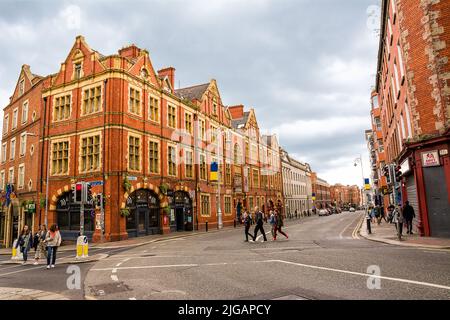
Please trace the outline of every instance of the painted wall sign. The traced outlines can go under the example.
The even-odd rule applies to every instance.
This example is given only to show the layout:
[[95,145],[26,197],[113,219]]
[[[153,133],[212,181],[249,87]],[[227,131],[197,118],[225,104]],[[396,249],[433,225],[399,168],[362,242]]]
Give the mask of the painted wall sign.
[[427,167],[440,166],[440,163],[439,154],[437,150],[432,150],[434,151],[424,152],[422,154],[422,167]]

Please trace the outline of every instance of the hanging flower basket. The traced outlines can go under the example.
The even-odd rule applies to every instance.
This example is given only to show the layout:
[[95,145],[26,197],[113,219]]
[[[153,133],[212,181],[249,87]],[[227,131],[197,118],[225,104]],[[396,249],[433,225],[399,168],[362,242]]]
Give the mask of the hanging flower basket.
[[170,215],[170,208],[171,207],[167,206],[163,208],[163,210],[166,215]]
[[123,209],[121,209],[120,212],[121,216],[123,217],[127,217],[131,214],[130,213],[129,209],[125,208]]
[[159,191],[160,190],[162,194],[167,195],[167,191],[169,186],[168,185],[164,183],[165,184],[161,184],[159,187]]
[[132,186],[129,180],[128,181],[128,177],[125,177],[123,181],[123,187],[126,192],[129,193],[129,190],[130,192]]

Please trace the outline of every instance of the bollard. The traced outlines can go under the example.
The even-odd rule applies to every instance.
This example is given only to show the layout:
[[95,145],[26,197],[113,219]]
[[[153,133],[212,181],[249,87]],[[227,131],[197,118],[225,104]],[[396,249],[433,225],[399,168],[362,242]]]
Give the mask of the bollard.
[[234,219],[234,228],[236,228],[236,219]]
[[18,240],[16,240],[18,239],[14,240],[12,248],[12,255],[11,259],[14,260],[18,259],[17,251],[16,247],[17,243]]
[[84,258],[88,257],[88,241],[86,236],[80,236],[77,238],[76,257],[77,259],[82,258]]
[[205,225],[206,229],[206,232],[208,232],[208,222],[207,220]]

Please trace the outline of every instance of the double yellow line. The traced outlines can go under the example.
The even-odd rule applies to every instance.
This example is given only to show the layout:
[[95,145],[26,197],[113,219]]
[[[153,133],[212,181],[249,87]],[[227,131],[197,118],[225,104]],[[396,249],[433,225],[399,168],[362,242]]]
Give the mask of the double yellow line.
[[356,226],[352,233],[352,238],[355,239],[360,239],[359,234],[358,236],[359,232],[359,231],[364,221],[364,214],[363,216]]

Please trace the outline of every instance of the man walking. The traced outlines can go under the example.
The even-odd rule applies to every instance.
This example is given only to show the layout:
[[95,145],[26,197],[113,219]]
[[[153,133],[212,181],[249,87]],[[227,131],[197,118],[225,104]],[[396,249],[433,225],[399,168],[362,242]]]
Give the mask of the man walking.
[[263,226],[264,222],[263,218],[263,214],[259,209],[257,205],[255,208],[255,215],[256,225],[254,231],[254,237],[253,235],[254,240],[256,240],[258,231],[259,231],[262,233],[265,243],[267,240],[267,239]]
[[415,219],[415,214],[414,209],[409,203],[409,201],[406,201],[403,210],[403,216],[406,222],[407,234],[413,234],[412,230],[413,222],[414,217]]
[[289,238],[287,234],[286,233],[282,231],[282,227],[284,226],[282,214],[277,211],[279,210],[275,210],[275,216],[276,226],[274,234],[274,239],[272,240],[276,240],[277,234],[277,232],[281,233],[284,237],[285,236],[287,240]]

